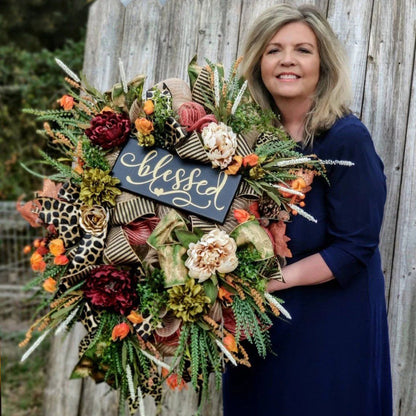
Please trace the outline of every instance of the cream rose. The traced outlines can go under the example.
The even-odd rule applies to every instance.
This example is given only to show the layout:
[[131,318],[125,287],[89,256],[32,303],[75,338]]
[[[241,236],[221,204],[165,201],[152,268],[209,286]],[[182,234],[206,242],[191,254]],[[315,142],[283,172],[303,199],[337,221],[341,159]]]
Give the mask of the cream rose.
[[80,209],[81,214],[80,221],[80,226],[85,232],[93,235],[97,235],[101,234],[106,231],[107,226],[108,222],[108,214],[104,208],[98,205],[94,205],[90,207],[86,205],[82,205]]
[[224,169],[230,164],[237,149],[237,137],[230,127],[221,122],[219,124],[215,123],[210,123],[203,129],[201,134],[204,146],[206,148],[208,156],[211,161],[213,167],[221,167],[219,168]]
[[197,243],[191,243],[187,252],[188,257],[185,264],[189,271],[189,276],[193,278],[197,279],[201,282],[207,280],[217,271],[220,273],[228,273],[234,270],[238,264],[236,253],[237,246],[235,241],[224,231],[216,229],[204,235]]

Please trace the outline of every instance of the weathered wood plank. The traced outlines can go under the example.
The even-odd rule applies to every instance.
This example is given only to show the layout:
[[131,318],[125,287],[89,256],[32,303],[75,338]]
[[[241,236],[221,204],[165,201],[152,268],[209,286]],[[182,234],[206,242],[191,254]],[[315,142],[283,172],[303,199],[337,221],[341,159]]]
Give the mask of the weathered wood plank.
[[[403,167],[403,176],[400,191],[400,202],[398,216],[398,226],[395,240],[392,277],[389,300],[389,318],[393,380],[394,414],[398,416],[416,415],[416,397],[415,393],[416,379],[416,326],[415,322],[416,310],[416,205],[416,182],[414,174],[416,163],[416,46],[413,42],[413,81],[408,116],[401,114],[407,122]],[[407,9],[412,6],[415,8],[415,2],[408,2]]]
[[115,82],[119,80],[119,74],[118,59],[120,55],[124,22],[125,7],[119,1],[107,0],[99,0],[94,3],[90,9],[84,57],[84,72],[88,81],[98,89],[104,91],[111,87]]
[[236,53],[239,41],[239,27],[242,3],[242,0],[209,0],[202,3],[201,15],[199,25],[197,50],[198,60],[201,65],[206,65],[205,57],[213,62],[222,62],[226,70],[230,68],[237,57]]
[[158,45],[155,53],[157,56],[157,63],[153,81],[158,82],[164,79],[174,77],[187,80],[187,65],[196,53],[197,49],[197,42],[202,3],[199,1],[189,0],[177,1],[171,0],[166,2],[161,11],[158,39]]
[[388,196],[385,211],[384,223],[381,235],[382,242],[381,251],[386,279],[386,294],[389,290],[393,257],[393,250],[392,237],[395,233],[401,181],[403,172],[402,166],[410,90],[415,36],[416,0],[401,0],[396,3],[396,7],[391,7],[387,14],[384,2],[375,2],[372,21],[362,118],[372,134],[377,149],[384,162],[388,188]]
[[[353,91],[352,109],[356,114],[361,115],[367,59],[367,55],[370,33],[371,20],[373,1],[352,0],[347,2],[343,1],[330,0],[329,4],[328,13],[328,19],[332,27],[340,40],[344,45],[348,55],[349,61],[349,66]],[[359,13],[355,12],[360,9]]]
[[146,2],[138,0],[131,2],[126,9],[123,37],[121,52],[121,58],[125,67],[126,77],[128,81],[138,74],[145,74],[147,78],[145,85],[145,89],[154,85],[157,62],[157,52],[160,33],[161,17],[161,8],[163,7],[158,0],[150,0]]
[[50,353],[48,375],[48,384],[44,392],[44,402],[43,411],[45,416],[59,415],[62,416],[79,416],[78,409],[82,396],[82,380],[69,380],[69,377],[78,360],[78,345],[80,341],[85,334],[81,325],[77,325],[67,337],[56,337],[53,339]]

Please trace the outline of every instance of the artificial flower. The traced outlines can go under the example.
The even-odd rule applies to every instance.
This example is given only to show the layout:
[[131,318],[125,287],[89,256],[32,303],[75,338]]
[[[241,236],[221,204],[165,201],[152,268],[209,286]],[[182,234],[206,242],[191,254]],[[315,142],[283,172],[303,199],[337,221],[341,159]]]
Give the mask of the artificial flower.
[[99,235],[106,231],[108,220],[109,215],[107,211],[102,207],[98,205],[94,205],[90,207],[86,205],[82,205],[80,208],[80,218],[79,223],[81,228],[87,233],[94,235]]
[[143,316],[139,313],[136,311],[131,311],[129,315],[127,317],[128,320],[134,324],[139,324],[143,322]]
[[84,287],[84,295],[94,306],[102,308],[107,308],[123,315],[129,314],[132,308],[137,304],[138,296],[136,291],[137,277],[127,271],[121,270],[112,265],[103,265],[94,269],[87,278]]
[[186,127],[189,132],[192,125],[193,125],[200,119],[206,115],[206,112],[203,106],[199,103],[190,101],[184,103],[178,108],[178,112],[179,122],[181,125]]
[[36,252],[42,256],[43,256],[49,252],[48,248],[43,244],[41,244],[36,250]]
[[62,254],[55,257],[53,262],[54,262],[55,265],[59,265],[61,266],[65,265],[69,263],[69,261],[68,257]]
[[49,277],[43,282],[42,286],[44,290],[51,293],[55,292],[57,284],[56,280],[51,277]]
[[233,352],[237,353],[238,351],[237,344],[234,336],[230,334],[227,334],[223,339],[223,343],[226,348],[231,352]]
[[219,299],[224,300],[231,304],[233,301],[231,295],[232,297],[232,293],[228,291],[228,290],[221,286],[220,288],[219,286],[218,295]]
[[104,149],[109,149],[123,145],[126,141],[131,131],[130,122],[128,115],[111,111],[104,111],[94,117],[91,121],[91,127],[85,130],[85,134],[88,136],[92,143]]
[[58,238],[59,239],[54,239],[50,241],[49,245],[49,249],[52,255],[56,257],[57,256],[62,255],[65,251],[64,243],[62,239]]
[[201,134],[204,146],[207,151],[208,158],[210,159],[213,167],[219,167],[224,169],[231,163],[237,148],[237,137],[230,127],[221,122],[219,124],[211,123],[203,129]]
[[210,302],[210,298],[206,296],[202,285],[196,283],[194,279],[188,279],[185,285],[180,285],[174,286],[168,290],[169,295],[169,299],[167,306],[174,314],[177,318],[181,319],[185,322],[193,322],[208,311]]
[[243,162],[243,157],[239,155],[234,155],[234,156],[231,162],[225,171],[225,173],[229,175],[233,175],[237,174],[241,167]]
[[30,245],[26,245],[23,250],[24,255],[25,254],[29,254],[32,250],[32,246]]
[[107,203],[114,206],[116,197],[121,194],[121,191],[115,186],[120,182],[119,179],[111,177],[108,171],[104,171],[98,168],[94,168],[85,170],[82,180],[80,194],[80,200],[89,206],[100,205]]
[[234,209],[233,212],[233,214],[238,223],[243,223],[249,220],[251,216],[250,213],[245,210],[241,209]]
[[115,341],[118,339],[119,340],[121,340],[127,337],[127,336],[130,332],[130,328],[128,324],[124,322],[116,325],[115,325],[112,331],[112,340]]
[[68,111],[72,109],[74,105],[74,99],[72,96],[68,95],[64,95],[59,99],[57,101],[60,105],[66,111]]
[[243,158],[243,166],[245,167],[249,166],[252,167],[256,166],[259,160],[259,156],[253,153],[249,155],[248,155]]
[[137,132],[137,136],[139,145],[143,147],[150,147],[154,146],[155,142],[155,137],[151,134],[145,135],[141,134],[143,133]]
[[185,102],[179,107],[178,111],[179,121],[182,126],[185,126],[188,132],[192,132],[194,131],[201,132],[208,124],[213,122],[217,123],[216,117],[212,114],[207,115],[205,110],[203,106],[196,102]]
[[135,126],[138,132],[145,136],[150,135],[154,128],[153,122],[145,118],[139,118],[135,120]]
[[237,246],[235,240],[230,237],[224,230],[215,229],[204,235],[197,243],[190,243],[187,253],[188,257],[185,264],[189,271],[189,276],[193,278],[197,279],[201,282],[210,278],[215,272],[224,273],[228,273],[234,270],[238,264],[236,253]]
[[36,272],[44,272],[46,268],[46,264],[44,260],[42,255],[41,255],[35,251],[32,255],[30,261],[32,270]]
[[181,380],[179,384],[178,379],[178,375],[176,374],[171,374],[169,377],[169,371],[165,368],[162,367],[162,375],[166,380],[166,382],[168,386],[171,390],[176,390],[180,391],[183,389],[187,389],[188,387],[187,383],[182,379]]
[[154,112],[154,105],[153,101],[149,99],[150,100],[146,100],[143,107],[143,112],[144,110],[145,114],[150,115]]

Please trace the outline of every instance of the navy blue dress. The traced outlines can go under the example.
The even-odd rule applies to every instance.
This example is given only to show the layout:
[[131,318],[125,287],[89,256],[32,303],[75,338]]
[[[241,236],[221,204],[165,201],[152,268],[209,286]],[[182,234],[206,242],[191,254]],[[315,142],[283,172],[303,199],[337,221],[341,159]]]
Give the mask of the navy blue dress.
[[352,114],[337,121],[330,130],[316,138],[312,151],[306,148],[305,153],[316,153],[321,159],[346,160],[355,162],[354,167],[330,166],[327,173],[330,185],[322,178],[315,178],[311,191],[307,193],[305,209],[319,221],[315,224],[298,215],[287,225],[287,234],[291,239],[288,245],[294,257],[288,261],[293,262],[319,251],[335,277],[333,281],[318,285],[297,287],[278,292],[293,319],[287,323],[277,319],[270,331],[275,355],[268,355],[265,359],[259,358],[253,348],[249,348],[252,367],[229,367],[223,379],[224,416],[390,416],[392,411],[390,363],[384,285],[378,244],[386,193],[382,162],[377,155],[366,127]]

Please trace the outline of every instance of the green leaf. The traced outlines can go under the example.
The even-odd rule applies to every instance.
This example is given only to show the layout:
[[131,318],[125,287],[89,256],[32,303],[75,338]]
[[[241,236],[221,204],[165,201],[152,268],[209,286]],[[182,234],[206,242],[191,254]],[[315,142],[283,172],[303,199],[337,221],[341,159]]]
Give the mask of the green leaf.
[[203,285],[206,296],[208,296],[210,299],[212,304],[214,303],[217,297],[218,291],[217,285],[210,279],[204,282]]
[[173,231],[175,235],[180,244],[187,249],[188,249],[190,243],[196,243],[199,241],[200,237],[189,231],[182,229],[177,229]]

